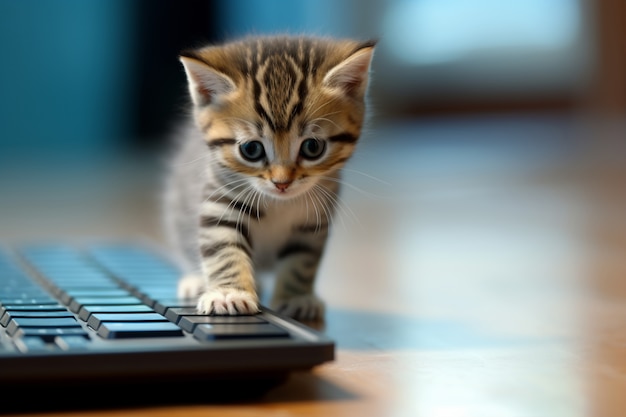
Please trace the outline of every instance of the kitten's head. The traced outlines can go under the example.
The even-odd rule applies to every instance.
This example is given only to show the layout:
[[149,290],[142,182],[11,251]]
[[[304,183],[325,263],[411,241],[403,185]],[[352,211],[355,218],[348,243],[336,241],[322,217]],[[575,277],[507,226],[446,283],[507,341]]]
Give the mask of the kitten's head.
[[264,194],[277,198],[286,199],[299,195],[314,187],[318,181],[333,177],[353,153],[365,116],[365,97],[374,43],[297,37],[269,37],[265,38],[252,38],[219,46],[211,46],[183,53],[180,58],[184,66],[193,103],[195,120],[213,154],[210,162],[218,165],[218,172],[234,181],[245,182]]

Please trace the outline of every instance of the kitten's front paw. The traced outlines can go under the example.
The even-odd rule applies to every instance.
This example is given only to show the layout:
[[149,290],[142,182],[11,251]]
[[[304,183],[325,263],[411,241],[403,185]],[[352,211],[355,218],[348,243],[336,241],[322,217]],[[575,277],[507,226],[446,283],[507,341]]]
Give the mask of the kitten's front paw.
[[323,301],[313,294],[310,295],[298,296],[283,300],[273,303],[273,307],[277,312],[301,321],[319,321],[323,320],[325,311],[325,306]]
[[195,298],[199,296],[204,290],[205,281],[198,275],[189,274],[182,277],[178,283],[177,292],[178,298]]
[[238,315],[255,314],[259,312],[258,301],[256,295],[249,292],[230,288],[219,288],[206,292],[200,296],[197,307],[198,311],[204,314],[227,315]]

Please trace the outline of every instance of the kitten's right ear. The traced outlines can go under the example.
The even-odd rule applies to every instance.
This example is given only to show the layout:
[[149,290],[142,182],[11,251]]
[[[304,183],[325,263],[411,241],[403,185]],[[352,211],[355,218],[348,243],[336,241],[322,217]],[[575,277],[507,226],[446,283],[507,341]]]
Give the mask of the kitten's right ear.
[[364,43],[358,48],[350,56],[330,70],[326,75],[323,80],[324,85],[334,89],[338,89],[348,96],[359,98],[363,97],[367,88],[368,80],[368,74],[373,53],[376,41],[369,41]]
[[190,57],[184,56],[180,56],[180,60],[184,67],[187,78],[189,91],[193,102],[196,106],[204,106],[212,103],[219,96],[235,90],[235,85],[231,78],[224,74],[212,68],[200,60]]

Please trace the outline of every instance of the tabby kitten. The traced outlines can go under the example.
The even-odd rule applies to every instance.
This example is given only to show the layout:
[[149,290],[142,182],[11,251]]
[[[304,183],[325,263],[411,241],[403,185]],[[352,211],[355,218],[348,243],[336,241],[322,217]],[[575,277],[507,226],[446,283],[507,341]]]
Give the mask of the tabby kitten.
[[193,121],[177,139],[181,142],[173,161],[168,181],[165,220],[173,246],[179,249],[189,273],[179,284],[179,296],[199,296],[197,307],[200,312],[210,314],[250,314],[258,312],[259,300],[256,289],[255,272],[270,268],[276,275],[270,307],[299,320],[323,319],[324,304],[314,293],[314,281],[338,199],[341,168],[354,151],[365,116],[365,97],[374,42],[286,36],[282,37],[254,37],[217,46],[211,46],[183,52],[180,57],[186,73],[193,109]]

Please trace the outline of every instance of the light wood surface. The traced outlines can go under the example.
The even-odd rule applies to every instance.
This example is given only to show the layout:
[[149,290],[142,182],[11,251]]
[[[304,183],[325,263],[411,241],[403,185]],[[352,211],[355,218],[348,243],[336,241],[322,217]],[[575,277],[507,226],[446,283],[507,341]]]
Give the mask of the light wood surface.
[[[534,417],[623,416],[626,412],[626,133],[625,120],[593,121],[584,117],[528,115],[524,116],[447,118],[374,127],[366,136],[345,177],[344,207],[332,235],[318,282],[319,293],[327,300],[329,312],[323,330],[337,341],[337,359],[310,372],[298,373],[257,399],[219,403],[185,399],[185,382],[175,381],[180,400],[168,405],[143,405],[121,408],[94,401],[93,409],[37,414],[84,416],[281,416]],[[103,219],[129,226],[123,230],[158,236],[148,208],[151,198],[128,192]],[[112,233],[111,225],[82,227],[81,233]],[[3,224],[6,233],[20,234]]]

